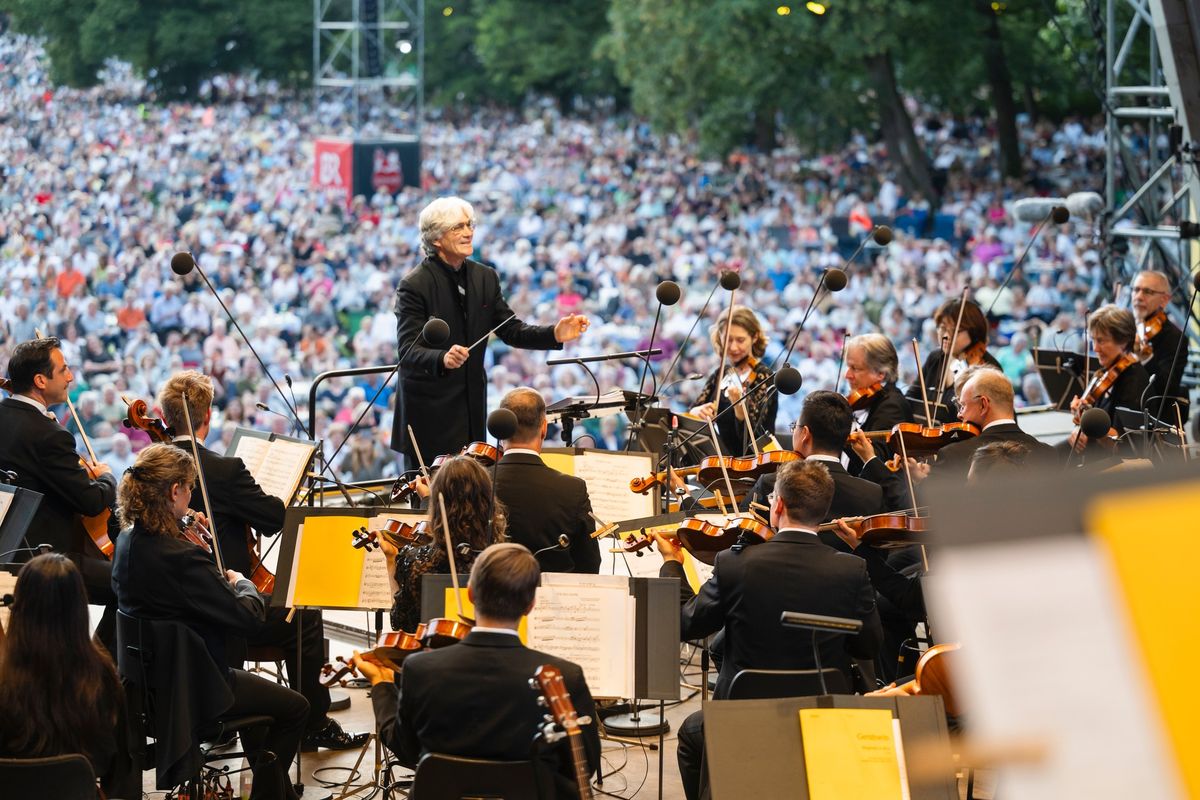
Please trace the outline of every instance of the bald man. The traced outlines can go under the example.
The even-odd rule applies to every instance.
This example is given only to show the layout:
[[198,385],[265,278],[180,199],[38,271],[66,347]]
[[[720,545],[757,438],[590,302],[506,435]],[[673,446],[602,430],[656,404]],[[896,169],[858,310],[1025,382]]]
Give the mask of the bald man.
[[959,419],[975,425],[982,430],[978,436],[946,446],[940,450],[933,472],[939,476],[957,476],[966,479],[972,456],[977,449],[994,442],[1015,442],[1029,447],[1029,460],[1049,462],[1057,458],[1053,448],[1021,430],[1015,420],[1013,385],[1001,370],[990,367],[975,366],[963,373],[956,382],[958,387],[956,401]]

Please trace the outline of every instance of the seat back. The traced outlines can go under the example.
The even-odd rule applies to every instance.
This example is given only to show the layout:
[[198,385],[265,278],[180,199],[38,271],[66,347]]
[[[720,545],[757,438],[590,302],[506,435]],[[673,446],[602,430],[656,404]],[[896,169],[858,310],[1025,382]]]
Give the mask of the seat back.
[[543,770],[533,761],[504,761],[470,758],[434,753],[429,753],[421,758],[415,773],[411,796],[412,800],[464,800],[464,798],[494,800],[532,800],[554,797],[553,788]]
[[96,779],[91,765],[85,756],[78,754],[69,754],[51,757],[22,759],[14,758],[0,758],[0,792],[4,797],[21,798],[54,798],[58,800],[95,800],[97,793]]
[[[828,667],[822,670],[773,670],[743,669],[734,676],[727,699],[764,699],[812,696],[825,693],[836,694],[848,693],[848,685],[844,674],[839,669]],[[826,691],[822,690],[821,679],[823,671]]]

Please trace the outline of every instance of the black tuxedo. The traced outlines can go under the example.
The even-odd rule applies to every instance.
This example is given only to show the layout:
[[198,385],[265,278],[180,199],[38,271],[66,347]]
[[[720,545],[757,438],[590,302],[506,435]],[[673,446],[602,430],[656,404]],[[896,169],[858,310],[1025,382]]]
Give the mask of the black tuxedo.
[[[402,279],[396,291],[395,307],[399,352],[402,356],[391,447],[415,460],[406,427],[411,424],[423,457],[430,460],[438,455],[456,453],[466,444],[487,439],[485,426],[487,383],[484,346],[476,347],[463,367],[446,371],[442,357],[453,344],[468,347],[513,314],[500,291],[498,274],[491,268],[469,259],[460,266],[466,289],[465,298],[461,300],[455,273],[435,257],[428,257]],[[511,347],[548,350],[563,346],[555,340],[552,326],[532,326],[515,319],[497,330],[497,335]],[[450,334],[447,342],[435,348],[417,340],[425,323],[433,315],[446,321]]]
[[1149,374],[1140,363],[1133,363],[1120,374],[1109,390],[1094,406],[1109,413],[1112,420],[1112,426],[1120,436],[1125,433],[1125,428],[1116,412],[1116,408],[1126,408],[1141,412],[1149,380]]
[[[198,444],[198,452],[212,508],[217,535],[224,565],[249,577],[251,573],[247,525],[264,535],[274,535],[282,529],[285,511],[284,503],[278,498],[266,494],[257,483],[239,457],[221,455]],[[205,511],[203,498],[198,485],[192,495],[190,507],[198,511]],[[189,441],[177,441],[176,445],[191,454],[191,446]]]
[[[1158,334],[1150,342],[1153,355],[1145,365],[1148,374],[1155,377],[1153,388],[1150,391],[1150,396],[1162,395],[1188,397],[1187,392],[1180,386],[1188,358],[1188,349],[1185,342],[1176,359],[1176,352],[1184,336],[1179,328],[1168,318],[1164,322]],[[1162,415],[1168,423],[1175,421],[1173,404],[1167,401]],[[1154,401],[1148,408],[1151,414],[1156,415],[1159,407],[1159,401]],[[1187,406],[1181,408],[1184,421],[1188,419]]]
[[590,538],[596,527],[589,514],[591,506],[585,482],[581,479],[561,473],[547,466],[538,455],[524,453],[505,453],[495,468],[495,494],[507,509],[507,539],[525,545],[532,553],[554,545],[561,534],[569,536],[570,542],[566,550],[550,550],[537,556],[542,571],[589,573],[598,573],[600,565],[600,552],[597,540]]
[[784,610],[863,620],[863,631],[855,637],[825,637],[820,644],[822,666],[841,668],[848,673],[851,657],[874,658],[881,639],[880,623],[875,605],[875,596],[863,560],[830,549],[811,533],[784,530],[766,543],[718,553],[713,575],[694,597],[679,562],[665,561],[659,575],[681,578],[681,640],[702,639],[725,627],[724,652],[714,698],[724,698],[732,680],[740,669],[809,669],[814,667],[810,632],[782,628],[779,621]]
[[1058,456],[1054,448],[1021,430],[1014,422],[995,425],[984,430],[977,436],[945,446],[938,451],[933,473],[937,476],[951,476],[965,480],[968,472],[972,456],[980,447],[997,442],[1014,442],[1027,446],[1029,450],[1028,464],[1046,466],[1057,463]]
[[[423,754],[431,752],[488,759],[521,760],[532,758],[534,736],[540,731],[544,709],[536,703],[539,692],[530,689],[529,682],[539,666],[550,664],[560,668],[575,711],[596,719],[594,704],[581,669],[571,662],[527,648],[513,635],[497,632],[479,631],[470,633],[461,643],[412,655],[404,663],[399,677],[400,687],[384,682],[373,687],[371,694],[381,739],[405,766],[415,766]],[[573,797],[574,773],[570,763],[569,746],[564,740],[543,753],[544,762],[556,777],[560,796]],[[596,723],[582,727],[590,775],[599,766],[599,742]]]
[[[914,421],[911,408],[907,400],[894,383],[887,383],[868,403],[866,416],[861,425],[863,431],[890,431],[896,424]],[[863,463],[848,445],[845,450],[848,456],[850,473],[857,476],[862,469]],[[877,454],[880,458],[887,459],[891,457],[885,442],[875,441],[874,446]]]
[[[199,457],[209,495],[224,566],[251,578],[248,526],[265,536],[280,532],[284,522],[285,505],[279,498],[266,494],[255,480],[239,457],[221,455],[198,444]],[[287,622],[288,609],[270,607],[264,622],[236,635],[230,642],[230,662],[237,667],[244,661],[245,644],[282,647],[292,685],[308,700],[310,716],[307,727],[311,730],[324,725],[330,702],[328,689],[320,685],[320,668],[325,664],[323,622],[320,610],[301,610]],[[193,492],[190,507],[203,512],[203,499],[198,488]],[[191,447],[188,441],[178,441],[175,445],[190,453]],[[296,638],[301,638],[300,655],[297,662]]]
[[[96,632],[99,639],[113,653],[115,646],[115,605],[111,587],[111,565],[90,539],[79,516],[93,516],[112,506],[116,498],[117,477],[109,473],[92,480],[80,464],[73,436],[56,421],[43,415],[31,405],[9,397],[0,401],[0,468],[16,472],[14,485],[43,494],[43,498],[26,534],[28,545],[48,543],[57,551],[69,555],[80,569],[91,603],[107,606]],[[110,525],[110,537],[116,534],[115,525]]]
[[[846,517],[867,516],[883,513],[887,510],[882,487],[876,483],[851,476],[840,463],[821,460],[834,482],[834,492],[830,507],[823,522]],[[752,492],[752,500],[766,505],[768,496],[774,489],[776,474],[761,476]],[[832,532],[821,532],[818,537],[828,545],[848,553],[850,549]]]

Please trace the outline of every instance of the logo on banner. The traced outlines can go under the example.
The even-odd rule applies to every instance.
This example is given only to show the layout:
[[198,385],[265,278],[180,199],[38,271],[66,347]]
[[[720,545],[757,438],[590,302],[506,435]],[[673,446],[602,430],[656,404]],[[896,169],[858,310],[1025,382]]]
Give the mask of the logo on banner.
[[399,151],[376,147],[374,151],[373,158],[372,186],[375,191],[385,190],[392,194],[399,192],[403,184],[403,169],[401,164]]
[[318,174],[317,181],[319,186],[340,188],[344,186],[341,163],[341,154],[337,152],[325,151],[319,153],[318,159]]

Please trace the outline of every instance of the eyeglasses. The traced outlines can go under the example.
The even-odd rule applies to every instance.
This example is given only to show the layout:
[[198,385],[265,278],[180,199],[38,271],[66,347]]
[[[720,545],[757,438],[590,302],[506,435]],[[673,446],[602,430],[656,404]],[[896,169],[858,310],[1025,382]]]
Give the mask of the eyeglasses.
[[1166,295],[1168,292],[1150,289],[1149,288],[1133,286],[1131,290],[1131,294],[1140,294],[1152,296],[1159,295]]
[[972,400],[979,400],[983,395],[975,395],[968,398],[955,398],[949,401],[949,405],[952,411],[956,412],[963,409]]
[[788,424],[788,430],[793,432],[799,427],[800,423],[798,421],[794,421]]
[[476,222],[473,220],[470,221],[459,223],[448,228],[446,232],[449,233],[459,233],[468,230],[476,230]]

